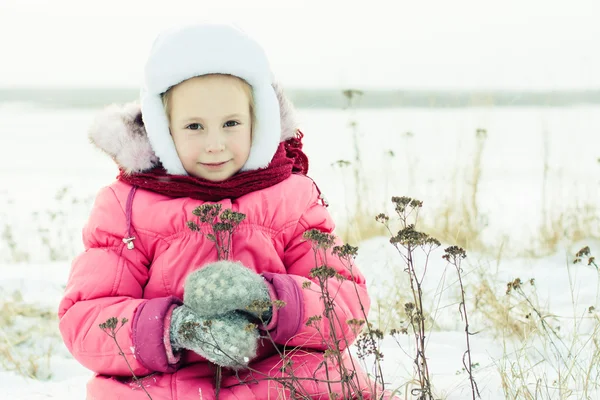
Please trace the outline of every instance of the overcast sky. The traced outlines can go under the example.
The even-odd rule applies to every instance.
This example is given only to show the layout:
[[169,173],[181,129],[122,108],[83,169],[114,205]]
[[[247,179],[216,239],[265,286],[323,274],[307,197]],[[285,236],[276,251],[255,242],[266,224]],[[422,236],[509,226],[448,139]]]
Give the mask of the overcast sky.
[[312,1],[264,0],[209,1],[199,0],[165,0],[158,2],[143,0],[0,0],[0,86],[138,86],[145,57],[157,32],[166,26],[195,19],[216,18],[236,23],[258,39],[266,49],[276,75],[287,87],[348,87],[506,89],[600,88],[600,0],[439,0],[435,1],[327,0]]

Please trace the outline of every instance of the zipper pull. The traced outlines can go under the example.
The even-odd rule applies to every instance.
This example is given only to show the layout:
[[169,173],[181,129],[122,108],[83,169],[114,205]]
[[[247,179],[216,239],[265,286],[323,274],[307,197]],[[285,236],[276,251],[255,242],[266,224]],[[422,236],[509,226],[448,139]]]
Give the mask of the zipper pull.
[[134,249],[134,245],[133,241],[135,240],[135,237],[130,237],[128,238],[123,238],[122,241],[127,245],[127,249],[131,250]]

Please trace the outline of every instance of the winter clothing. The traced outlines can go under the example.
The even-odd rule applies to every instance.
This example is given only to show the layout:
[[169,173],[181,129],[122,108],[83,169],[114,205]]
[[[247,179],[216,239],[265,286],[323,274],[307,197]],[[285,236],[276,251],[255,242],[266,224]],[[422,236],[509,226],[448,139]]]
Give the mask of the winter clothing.
[[191,350],[217,365],[238,369],[246,366],[251,359],[255,358],[256,354],[259,335],[256,325],[249,323],[244,315],[234,312],[230,312],[221,316],[201,317],[190,308],[185,305],[173,309],[170,325],[170,342],[174,351],[185,349]]
[[[184,284],[184,305],[174,309],[170,328],[170,340],[173,350],[184,348],[194,351],[217,365],[238,369],[247,366],[248,362],[256,356],[258,333],[257,325],[249,322],[248,318],[250,314],[257,322],[266,321],[272,317],[272,312],[257,315],[248,309],[254,301],[271,303],[270,285],[259,275],[239,263],[227,261],[219,261],[205,266],[189,274]],[[190,332],[190,323],[197,325]]]
[[225,314],[231,311],[237,311],[249,313],[257,320],[267,322],[271,318],[272,312],[268,311],[265,315],[252,308],[253,303],[258,302],[266,303],[271,301],[270,286],[263,278],[238,262],[220,261],[215,263],[207,264],[202,268],[191,273],[186,280],[184,295],[184,303],[198,314],[208,318]]
[[[179,28],[161,35],[155,42],[145,72],[141,109],[137,105],[111,106],[97,119],[90,132],[91,141],[113,158],[122,170],[136,179],[134,186],[122,178],[99,191],[83,234],[85,251],[75,259],[59,310],[59,328],[68,349],[79,362],[96,373],[87,386],[88,400],[145,399],[146,395],[131,378],[130,366],[154,400],[213,399],[215,390],[215,365],[208,360],[224,365],[232,365],[211,349],[203,315],[214,312],[206,307],[220,307],[218,315],[212,317],[216,335],[213,343],[233,348],[235,361],[248,364],[249,370],[222,369],[220,399],[263,399],[290,398],[291,391],[271,378],[289,377],[288,367],[313,399],[328,399],[330,391],[341,394],[337,367],[323,355],[337,337],[341,351],[354,341],[356,334],[346,321],[363,318],[370,305],[364,277],[354,266],[346,266],[329,250],[317,256],[302,234],[311,228],[330,233],[335,227],[318,189],[311,179],[297,172],[253,191],[236,192],[234,196],[218,195],[222,188],[231,188],[227,180],[212,188],[199,181],[180,181],[176,175],[186,175],[171,139],[159,94],[189,77],[211,73],[227,73],[243,78],[252,86],[257,123],[248,160],[239,176],[247,174],[242,183],[261,177],[259,168],[268,167],[282,142],[292,170],[307,170],[307,160],[302,152],[291,106],[273,83],[266,58],[260,46],[237,30],[211,25]],[[217,261],[216,245],[206,237],[213,228],[202,224],[197,231],[187,228],[194,209],[207,201],[218,201],[223,210],[229,209],[247,215],[230,238],[229,258],[248,270],[235,278],[225,269],[233,288],[245,282],[249,295],[230,296],[227,290],[212,292],[224,304],[216,305],[216,297],[209,298],[211,282],[196,283],[203,288],[199,293],[189,293],[181,304],[187,277]],[[256,331],[239,329],[246,321],[239,310],[249,299],[264,299],[266,287],[271,301],[286,304],[280,308],[274,307],[268,326],[260,326],[261,334],[269,338],[256,342]],[[335,298],[333,310],[337,320],[328,321],[318,283],[309,275],[312,268],[326,264],[346,279],[331,278],[327,286]],[[125,354],[120,355],[113,340],[97,326],[112,317],[129,320],[115,337]],[[344,352],[343,364],[355,373],[361,390],[368,392],[371,383],[358,364]],[[210,270],[192,276],[214,275]],[[278,352],[286,352],[285,365]]]
[[169,175],[160,165],[147,172],[131,173],[121,170],[118,179],[129,184],[172,197],[190,197],[197,200],[212,201],[217,201],[227,198],[234,199],[254,191],[270,187],[286,179],[293,173],[299,173],[306,174],[308,169],[308,162],[304,162],[306,156],[302,151],[302,135],[299,131],[297,137],[290,138],[280,144],[272,162],[266,168],[256,171],[241,172],[223,181],[215,182],[193,176]]
[[[186,350],[178,357],[170,350],[169,329],[173,309],[182,304],[185,278],[194,271],[218,259],[214,244],[205,237],[211,229],[201,226],[201,232],[192,232],[185,223],[193,218],[192,211],[203,202],[185,198],[174,198],[141,189],[134,191],[130,185],[117,181],[99,192],[83,233],[85,251],[74,260],[64,297],[59,305],[60,331],[68,348],[79,363],[97,373],[88,385],[88,399],[143,399],[145,395],[130,379],[131,373],[112,340],[97,326],[111,317],[128,318],[129,322],[116,335],[136,376],[147,376],[143,383],[155,400],[197,398],[200,389],[204,399],[214,398],[214,368],[202,356]],[[328,346],[321,336],[330,337],[330,326],[326,318],[306,326],[309,317],[323,314],[324,308],[317,285],[308,276],[315,264],[315,257],[310,244],[301,235],[312,228],[331,233],[334,225],[313,182],[305,176],[294,174],[287,179],[271,187],[242,196],[235,200],[225,199],[219,202],[224,210],[230,208],[247,216],[232,236],[230,259],[240,262],[252,271],[261,274],[272,287],[272,300],[282,300],[286,305],[275,312],[266,332],[278,345],[299,349],[290,353],[296,376],[333,380],[336,371],[330,365],[327,371],[322,353]],[[118,113],[113,106],[110,112],[101,114],[113,120],[98,121],[93,127],[104,127],[89,133],[96,143],[123,143],[123,148],[114,159],[138,164],[151,163],[153,154],[145,153],[151,159],[139,160],[140,150],[144,148],[137,135],[144,130],[134,121],[141,121],[131,104]],[[331,254],[327,254],[327,263],[348,280],[341,282],[334,279],[328,285],[337,295],[335,310],[342,324],[334,324],[336,335],[350,343],[356,338],[353,330],[342,322],[362,317],[360,302],[368,311],[370,302],[364,278],[357,269],[353,269],[354,283],[349,271]],[[276,398],[287,392],[280,385],[255,375],[246,385],[239,385],[238,376],[225,368],[220,398],[261,399]],[[258,342],[257,357],[249,362],[252,369],[270,377],[281,376],[281,359],[269,339]],[[311,383],[308,389],[317,398],[326,399],[329,388],[323,383]],[[367,388],[367,376],[360,370],[356,372]],[[346,357],[349,368],[359,365]],[[130,249],[124,239],[129,239]]]
[[192,24],[178,27],[162,32],[155,41],[145,66],[144,83],[141,94],[141,103],[147,134],[151,145],[166,171],[172,175],[188,175],[179,159],[169,131],[169,126],[160,95],[184,80],[197,76],[216,73],[234,75],[246,81],[252,88],[255,105],[255,121],[250,156],[241,171],[248,171],[266,167],[270,162],[278,147],[281,128],[279,114],[279,104],[272,86],[273,77],[266,54],[259,44],[240,30],[228,25],[216,24]]

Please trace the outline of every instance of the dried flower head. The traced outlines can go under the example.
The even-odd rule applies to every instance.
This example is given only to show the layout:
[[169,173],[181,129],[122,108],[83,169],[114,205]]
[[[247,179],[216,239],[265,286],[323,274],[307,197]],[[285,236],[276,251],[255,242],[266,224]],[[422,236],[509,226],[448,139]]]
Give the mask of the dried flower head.
[[354,325],[363,326],[361,325],[365,324],[365,320],[363,319],[349,319],[347,322],[348,325]]
[[385,357],[381,351],[377,341],[383,339],[383,332],[377,329],[374,330],[369,330],[362,333],[356,341],[356,346],[357,354],[358,358],[362,360],[371,355],[375,357],[376,360],[381,360]]
[[401,334],[406,335],[408,334],[408,330],[407,327],[402,327],[398,329],[393,329],[390,331],[390,335],[393,336],[399,335]]
[[465,250],[457,246],[451,246],[445,249],[445,254],[441,257],[446,260],[450,263],[454,265],[458,266],[461,260],[466,258],[466,254]]
[[200,222],[207,223],[213,223],[218,216],[221,210],[222,205],[218,203],[214,204],[208,204],[208,203],[200,206],[193,210],[192,214],[196,216],[200,219]]
[[436,239],[431,237],[425,233],[417,231],[414,224],[410,224],[404,228],[399,231],[396,235],[390,238],[390,243],[395,244],[399,244],[405,247],[414,247],[430,245],[435,246],[439,246],[440,242]]
[[345,244],[341,246],[335,246],[333,249],[332,254],[340,258],[355,258],[357,255],[358,251],[358,247],[352,246],[349,244]]
[[188,221],[187,225],[189,229],[195,232],[199,232],[202,230],[199,224],[208,224],[212,232],[206,234],[207,239],[215,244],[217,251],[217,256],[218,260],[228,259],[231,251],[231,237],[234,233],[240,223],[247,218],[245,214],[232,211],[231,209],[227,209],[221,212],[222,204],[204,204],[194,209],[191,213],[198,218],[199,223],[192,221]]
[[593,266],[597,268],[598,270],[598,266],[595,261],[595,257],[593,256],[592,255],[589,246],[586,246],[581,249],[575,254],[575,258],[573,262],[575,264],[582,262],[582,258],[588,257],[587,264],[589,266]]
[[399,214],[404,214],[407,207],[414,209],[421,208],[424,202],[404,196],[399,197],[397,196],[392,197],[392,202],[395,206],[395,211]]
[[228,222],[217,222],[213,224],[213,230],[216,232],[227,232],[233,229],[234,225]]
[[254,300],[251,304],[246,307],[246,309],[255,315],[257,315],[259,320],[262,322],[264,322],[268,320],[271,314],[273,306],[273,302],[269,300]]
[[286,306],[286,302],[281,300],[276,300],[272,302],[274,308],[279,309],[280,309]]
[[103,323],[99,325],[101,329],[105,330],[110,329],[108,330],[115,329],[118,322],[117,318],[116,317],[112,317],[108,319]]
[[318,328],[318,323],[322,320],[322,316],[320,315],[316,315],[309,317],[305,325],[309,327],[313,327]]
[[324,358],[334,360],[338,358],[340,354],[340,351],[336,349],[329,349],[324,352]]
[[339,274],[334,268],[325,265],[318,267],[316,267],[310,270],[309,277],[316,278],[320,281],[324,281],[330,278],[335,278],[341,281],[346,280],[346,278]]
[[[99,326],[104,332],[109,331],[113,332],[118,329],[117,328],[119,324],[119,320],[115,317],[112,317],[107,319],[104,323],[99,324]],[[120,327],[119,328],[123,326],[129,320],[126,318],[122,318]]]
[[178,333],[184,340],[189,341],[196,340],[198,335],[197,329],[201,326],[198,322],[189,321],[181,324]]
[[343,94],[346,98],[351,99],[355,97],[359,97],[363,95],[364,93],[363,91],[356,89],[345,89],[347,90],[343,90]]
[[262,312],[266,311],[270,309],[273,303],[269,300],[253,300],[250,305],[246,307],[247,310],[255,312]]
[[246,216],[245,214],[237,212],[235,212],[230,209],[226,209],[221,213],[220,217],[221,221],[229,223],[236,226],[240,223],[245,220]]
[[512,291],[521,289],[522,284],[522,280],[519,278],[517,278],[512,281],[507,283],[507,287],[506,294],[509,295]]
[[336,239],[335,235],[326,232],[322,232],[317,229],[312,229],[304,232],[303,237],[305,239],[312,242],[315,247],[319,249],[328,249],[332,247],[335,243],[335,239]]
[[200,228],[196,223],[192,221],[188,221],[187,224],[188,228],[193,231],[197,232],[201,229]]
[[375,218],[376,221],[385,225],[389,222],[389,216],[383,213],[379,213]]

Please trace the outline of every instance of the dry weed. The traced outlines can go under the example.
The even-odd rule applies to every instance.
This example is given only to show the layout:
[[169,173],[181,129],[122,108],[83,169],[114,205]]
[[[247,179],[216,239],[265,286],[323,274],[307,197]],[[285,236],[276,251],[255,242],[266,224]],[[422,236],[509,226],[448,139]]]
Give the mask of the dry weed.
[[54,351],[54,346],[50,338],[59,338],[57,326],[57,318],[55,313],[41,307],[24,302],[21,293],[17,291],[7,296],[2,296],[6,299],[0,305],[0,366],[3,370],[14,371],[23,376],[38,379],[51,379],[50,360]]

